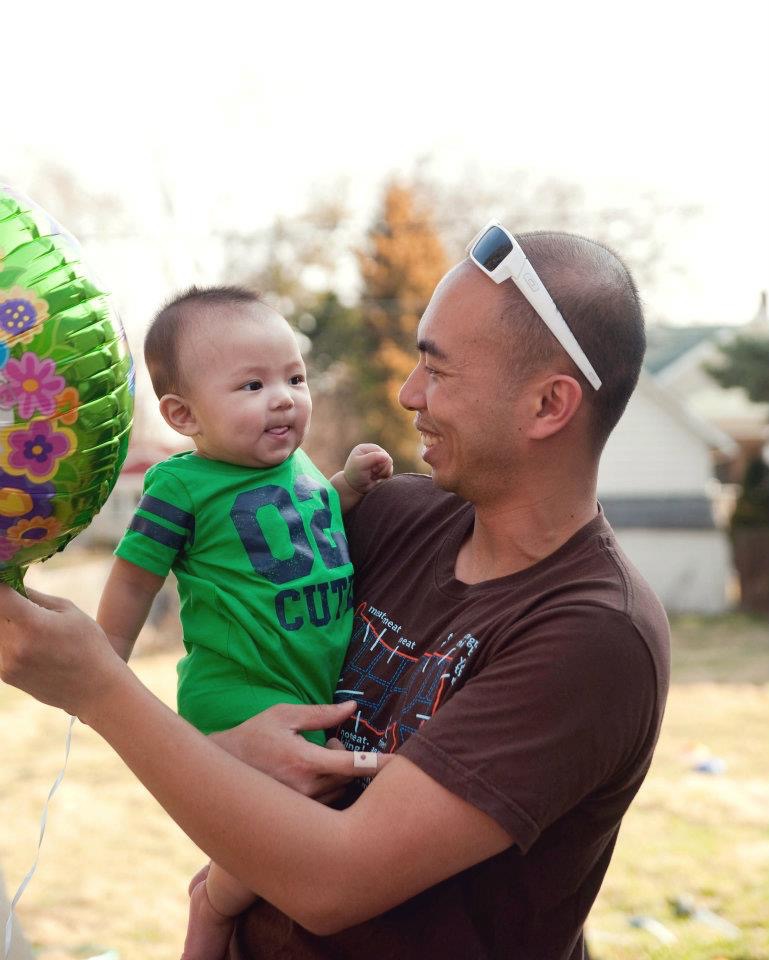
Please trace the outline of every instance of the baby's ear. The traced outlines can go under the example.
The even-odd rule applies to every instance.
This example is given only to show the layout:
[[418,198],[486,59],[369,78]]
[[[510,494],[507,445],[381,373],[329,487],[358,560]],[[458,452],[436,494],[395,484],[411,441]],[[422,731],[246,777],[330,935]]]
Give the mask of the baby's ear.
[[180,396],[173,394],[166,394],[160,399],[159,406],[161,414],[168,425],[177,432],[185,436],[191,437],[198,433],[198,425],[192,409],[188,401]]

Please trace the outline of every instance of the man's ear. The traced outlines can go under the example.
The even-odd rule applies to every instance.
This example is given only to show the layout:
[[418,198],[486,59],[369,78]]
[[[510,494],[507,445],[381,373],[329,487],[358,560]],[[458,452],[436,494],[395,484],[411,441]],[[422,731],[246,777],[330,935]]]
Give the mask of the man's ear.
[[529,422],[529,438],[534,439],[545,439],[559,432],[571,421],[581,406],[583,399],[582,389],[576,378],[563,374],[550,376],[540,384],[534,400],[535,404],[534,416]]
[[168,425],[177,432],[185,436],[192,437],[199,432],[197,422],[189,402],[179,395],[171,394],[166,394],[161,397],[159,404],[161,414]]

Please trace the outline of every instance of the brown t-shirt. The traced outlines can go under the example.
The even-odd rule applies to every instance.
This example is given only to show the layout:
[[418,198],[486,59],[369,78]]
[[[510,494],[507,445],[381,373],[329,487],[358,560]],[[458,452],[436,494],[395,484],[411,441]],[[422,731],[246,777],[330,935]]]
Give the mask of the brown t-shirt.
[[[336,699],[356,699],[361,709],[338,733],[348,749],[398,751],[437,781],[498,821],[513,839],[510,849],[429,889],[384,914],[329,938],[311,935],[266,903],[260,903],[239,923],[233,957],[303,960],[431,960],[482,960],[575,960],[583,955],[582,926],[608,866],[621,819],[647,772],[658,733],[668,685],[670,633],[660,602],[620,550],[601,513],[550,556],[517,574],[472,586],[453,577],[458,548],[473,527],[473,506],[434,487],[429,477],[405,475],[388,482],[366,497],[348,524],[351,553],[356,566],[355,628]],[[370,875],[377,875],[376,850],[371,850]]]

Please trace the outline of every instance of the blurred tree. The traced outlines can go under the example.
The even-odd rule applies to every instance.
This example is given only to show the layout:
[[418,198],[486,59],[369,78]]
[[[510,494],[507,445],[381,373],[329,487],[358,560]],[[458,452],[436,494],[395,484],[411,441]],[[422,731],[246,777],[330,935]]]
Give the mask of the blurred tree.
[[31,170],[26,183],[19,186],[47,210],[81,242],[126,235],[130,229],[129,214],[120,198],[113,194],[95,191],[85,186],[76,174],[60,163],[47,159]]
[[731,521],[731,535],[734,563],[740,582],[740,607],[747,612],[769,615],[769,467],[760,457],[749,462]]
[[303,313],[312,311],[330,290],[336,290],[340,284],[339,267],[348,257],[354,239],[350,233],[350,220],[341,186],[339,191],[313,199],[303,214],[293,217],[278,217],[268,229],[249,232],[227,231],[218,234],[224,245],[225,255],[223,270],[224,282],[244,284],[259,289],[292,322]]
[[[325,188],[299,217],[279,218],[268,230],[218,232],[225,251],[223,281],[245,283],[261,290],[307,339],[307,359],[314,395],[325,392],[325,406],[337,428],[328,439],[333,464],[343,463],[346,438],[377,440],[391,450],[399,469],[424,468],[417,451],[411,418],[397,403],[397,391],[414,364],[415,328],[436,284],[449,264],[462,258],[465,244],[489,217],[496,215],[515,230],[552,229],[583,233],[617,248],[633,271],[645,295],[663,273],[675,272],[668,246],[678,227],[694,215],[695,209],[672,206],[651,195],[634,196],[627,206],[600,206],[588,199],[579,184],[515,171],[503,180],[468,171],[460,182],[446,183],[433,174],[429,159],[420,162],[407,180],[385,185],[381,211],[361,245],[347,205],[344,184]],[[356,293],[349,251],[356,247],[359,287]],[[320,426],[318,414],[312,436]]]
[[311,345],[309,360],[314,372],[323,373],[340,361],[355,365],[364,360],[361,331],[362,321],[360,308],[356,306],[346,306],[335,291],[326,291],[315,296],[314,300],[307,299],[305,311],[296,315],[295,322],[299,330],[309,338]]
[[769,402],[769,338],[758,336],[740,335],[730,342],[721,344],[719,348],[723,358],[722,362],[705,366],[707,371],[724,388],[742,387],[753,402],[760,403]]
[[[769,467],[760,457],[748,462],[740,493],[731,520],[731,534],[734,562],[739,577],[741,608],[752,613],[769,614]],[[752,402],[769,403],[769,336],[743,334],[719,346],[723,358],[719,363],[706,365],[707,372],[724,388],[742,387]]]
[[431,173],[429,159],[418,164],[413,180],[415,196],[433,212],[433,219],[452,263],[462,258],[466,244],[489,218],[496,217],[515,233],[537,230],[554,230],[575,233],[594,239],[617,251],[632,272],[646,303],[647,321],[670,320],[655,305],[654,291],[684,272],[676,258],[676,245],[683,245],[685,229],[699,216],[700,209],[693,205],[670,203],[664,198],[649,192],[629,196],[626,202],[611,202],[588,195],[579,183],[554,177],[545,177],[522,170],[512,171],[504,177],[490,178],[485,171],[467,170],[460,182],[449,183],[440,180]]
[[364,247],[357,252],[363,288],[360,304],[361,335],[353,346],[353,356],[359,360],[361,414],[366,428],[367,439],[381,443],[392,455],[398,470],[420,467],[411,415],[397,403],[398,390],[415,364],[415,337],[418,321],[447,265],[444,248],[426,208],[420,205],[411,186],[393,181],[385,187],[381,216],[369,230]]

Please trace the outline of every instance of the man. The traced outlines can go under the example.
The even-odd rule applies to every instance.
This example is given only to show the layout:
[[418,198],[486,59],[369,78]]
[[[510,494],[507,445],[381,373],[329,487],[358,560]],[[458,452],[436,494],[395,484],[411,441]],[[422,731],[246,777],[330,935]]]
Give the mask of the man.
[[[433,479],[405,475],[383,485],[359,507],[350,528],[350,547],[357,566],[357,621],[339,695],[357,702],[325,708],[276,708],[229,734],[229,747],[284,783],[253,770],[199,736],[153,698],[114,656],[91,621],[60,601],[37,597],[42,609],[9,594],[0,599],[7,623],[0,639],[0,676],[76,713],[107,739],[195,842],[265,899],[240,923],[232,953],[239,958],[423,957],[575,960],[583,955],[582,925],[608,865],[620,822],[650,763],[668,685],[667,623],[657,600],[621,553],[596,503],[598,456],[637,382],[644,346],[642,315],[632,280],[614,255],[590,241],[558,234],[510,235],[495,226],[476,242],[469,258],[442,280],[418,328],[419,362],[401,391],[401,403],[414,411]],[[345,810],[328,809],[283,785],[312,790],[313,773],[371,773],[372,757],[395,754]],[[339,737],[354,753],[297,744],[290,731],[313,724],[339,727]]]

